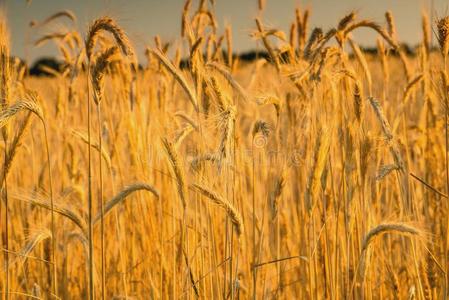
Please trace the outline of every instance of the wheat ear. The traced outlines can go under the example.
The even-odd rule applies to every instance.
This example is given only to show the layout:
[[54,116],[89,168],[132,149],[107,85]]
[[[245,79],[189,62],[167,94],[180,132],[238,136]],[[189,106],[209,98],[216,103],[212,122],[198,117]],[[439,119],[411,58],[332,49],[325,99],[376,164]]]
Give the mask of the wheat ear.
[[241,215],[233,205],[228,201],[215,192],[206,187],[204,184],[195,183],[190,186],[205,196],[224,209],[235,227],[238,237],[240,237],[244,230],[243,220]]

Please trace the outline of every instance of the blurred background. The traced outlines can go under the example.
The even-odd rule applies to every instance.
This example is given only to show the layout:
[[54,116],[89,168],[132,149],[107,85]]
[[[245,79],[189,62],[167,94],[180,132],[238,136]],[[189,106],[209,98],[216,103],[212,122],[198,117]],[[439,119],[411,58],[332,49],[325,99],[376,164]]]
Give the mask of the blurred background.
[[[43,34],[58,31],[64,27],[64,23],[60,23],[58,28],[33,29],[28,25],[32,20],[39,21],[60,10],[69,9],[78,17],[77,27],[81,32],[85,32],[90,21],[102,15],[109,15],[115,18],[130,36],[141,59],[143,58],[143,50],[145,45],[153,45],[153,39],[156,34],[160,35],[163,41],[169,41],[176,42],[175,38],[179,36],[181,15],[184,1],[179,0],[33,0],[0,0],[8,16],[12,39],[12,54],[31,62],[43,55],[56,55],[57,49],[50,43],[37,49],[31,49],[35,40]],[[433,19],[445,15],[448,11],[449,5],[447,0],[301,0],[265,0],[266,7],[263,17],[266,26],[279,28],[288,33],[289,23],[294,17],[294,11],[297,6],[304,8],[308,6],[312,10],[310,22],[311,27],[319,25],[326,29],[334,26],[340,18],[352,10],[356,10],[361,18],[367,18],[384,25],[384,14],[387,9],[391,10],[396,19],[398,38],[412,46],[418,43],[421,37],[421,10],[427,10]],[[249,35],[255,27],[254,18],[257,14],[257,0],[215,0],[215,11],[221,25],[226,24],[232,24],[235,51],[240,52],[262,48]],[[363,29],[356,32],[355,38],[361,45],[366,47],[373,46],[375,42],[375,35],[372,31]],[[193,1],[195,7],[198,1]]]

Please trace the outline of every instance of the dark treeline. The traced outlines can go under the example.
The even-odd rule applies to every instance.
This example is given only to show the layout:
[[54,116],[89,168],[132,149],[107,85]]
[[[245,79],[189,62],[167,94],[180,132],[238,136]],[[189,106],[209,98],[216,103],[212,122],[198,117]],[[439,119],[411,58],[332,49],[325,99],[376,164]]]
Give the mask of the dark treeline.
[[[44,57],[35,61],[29,69],[28,75],[33,76],[53,76],[47,69],[51,69],[57,71],[62,70],[64,66],[62,62],[52,57]],[[238,58],[242,62],[249,63],[257,59],[263,58],[270,61],[270,57],[266,51],[258,51],[254,50],[252,51],[248,51],[237,54],[234,54],[234,58]],[[411,47],[406,44],[400,45],[407,55],[412,56],[416,55],[416,47]],[[377,55],[377,48],[373,47],[367,47],[362,49],[365,53],[373,55]],[[189,63],[190,63],[188,59],[182,59],[180,65],[181,69],[188,67]],[[389,55],[398,55],[392,49]],[[223,54],[226,58],[227,54],[224,50]],[[144,67],[140,64],[139,67],[141,69]],[[283,59],[288,60],[287,55]]]

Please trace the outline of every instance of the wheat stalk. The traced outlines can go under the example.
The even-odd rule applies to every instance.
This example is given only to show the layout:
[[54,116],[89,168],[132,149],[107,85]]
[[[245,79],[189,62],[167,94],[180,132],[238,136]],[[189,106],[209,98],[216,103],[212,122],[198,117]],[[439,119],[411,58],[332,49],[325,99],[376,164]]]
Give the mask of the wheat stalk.
[[35,101],[25,100],[19,100],[19,101],[3,110],[0,114],[0,129],[7,125],[10,120],[17,114],[22,111],[27,110],[31,112],[37,116],[40,120],[44,120],[43,113],[43,112],[40,106]]
[[204,184],[198,183],[194,183],[190,186],[208,198],[213,202],[223,208],[226,212],[235,227],[238,238],[243,234],[244,228],[243,220],[241,215],[233,205],[218,194],[205,186]]
[[[95,149],[100,153],[102,157],[105,161],[109,169],[111,169],[112,165],[110,156],[104,146],[100,148],[100,144],[96,141],[92,141],[91,139],[90,144],[90,146]],[[84,143],[89,144],[88,135],[84,132],[76,130],[72,130],[72,134],[77,137],[81,139]]]
[[[78,213],[74,210],[70,208],[65,206],[64,204],[55,202],[53,205],[53,211],[64,217],[68,219],[80,229],[83,234],[87,234],[87,224],[84,218]],[[13,194],[12,197],[19,200],[24,201],[42,208],[52,211],[52,206],[50,201],[41,196],[35,194],[31,195],[19,194]]]
[[190,101],[194,107],[197,112],[198,110],[198,102],[194,92],[192,91],[183,75],[181,73],[165,56],[165,55],[158,50],[157,49],[153,49],[149,51],[155,55],[158,59],[172,75],[175,79],[182,87],[188,96]]
[[448,51],[449,49],[449,16],[448,16],[438,19],[437,22],[437,37],[438,41],[444,61],[444,67],[446,70],[446,64]]
[[305,201],[307,205],[309,212],[312,210],[316,203],[315,198],[317,194],[319,186],[319,182],[322,174],[324,170],[328,156],[330,148],[331,140],[331,134],[329,129],[322,129],[316,138],[315,147],[313,154],[312,166],[309,172],[306,191],[305,194]]
[[52,235],[50,231],[46,229],[41,229],[43,230],[38,230],[34,235],[30,237],[27,243],[15,254],[16,258],[9,262],[9,267],[11,267],[16,263],[20,263],[22,266],[26,261],[26,260],[29,256],[29,255],[37,245],[46,240],[52,238]]
[[108,201],[106,203],[104,207],[103,213],[98,213],[93,219],[93,224],[96,224],[103,216],[103,218],[118,204],[124,202],[128,196],[138,191],[142,191],[142,190],[151,192],[156,198],[159,198],[159,192],[152,186],[146,183],[138,182],[128,186],[123,189]]
[[75,23],[76,21],[76,17],[74,13],[72,11],[68,10],[64,10],[57,12],[46,18],[46,19],[39,23],[37,22],[33,22],[31,23],[31,27],[40,27],[44,26],[57,19],[65,17],[66,18]]
[[92,61],[93,52],[95,45],[101,31],[106,31],[112,34],[116,41],[118,46],[125,56],[128,56],[133,62],[136,58],[130,42],[127,36],[121,27],[119,27],[115,21],[111,18],[106,16],[98,19],[93,22],[89,28],[85,44],[87,57]]
[[409,224],[403,223],[383,223],[373,228],[369,231],[365,235],[362,242],[361,249],[361,258],[359,264],[359,273],[361,278],[363,282],[367,265],[369,262],[369,257],[367,257],[367,253],[369,250],[371,245],[377,237],[387,233],[394,233],[407,236],[413,236],[421,238],[424,238],[425,234],[422,230]]
[[178,154],[173,144],[166,139],[164,137],[162,140],[162,144],[167,154],[170,164],[172,170],[175,176],[177,182],[177,186],[178,194],[182,203],[184,210],[186,209],[187,203],[187,190],[185,176],[182,164],[178,156]]

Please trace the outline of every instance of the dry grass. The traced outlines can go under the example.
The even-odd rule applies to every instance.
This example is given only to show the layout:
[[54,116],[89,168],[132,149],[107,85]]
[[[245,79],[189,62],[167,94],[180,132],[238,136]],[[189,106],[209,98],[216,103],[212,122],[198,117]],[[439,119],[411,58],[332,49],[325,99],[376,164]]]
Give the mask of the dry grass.
[[[402,48],[392,13],[387,12],[385,26],[350,12],[329,29],[309,28],[309,10],[292,10],[289,34],[268,26],[263,17],[266,1],[259,1],[252,37],[265,47],[269,58],[247,64],[227,50],[240,48],[233,40],[232,24],[220,28],[214,13],[213,1],[186,1],[182,13],[182,40],[188,47],[179,47],[155,36],[155,47],[146,45],[146,64],[138,69],[135,51],[124,29],[109,16],[94,20],[86,33],[74,30],[76,18],[70,11],[59,11],[31,28],[50,28],[59,19],[69,21],[64,31],[56,30],[37,38],[35,44],[56,43],[64,63],[60,70],[49,70],[53,77],[31,77],[10,55],[8,30],[5,20],[0,21],[0,66],[1,194],[0,211],[2,260],[0,282],[2,299],[154,299],[444,299],[449,290],[448,272],[449,236],[449,154],[449,87],[446,63],[449,45],[447,16],[433,24],[423,12],[422,39],[415,56],[408,56]],[[366,53],[358,43],[357,29],[364,27],[377,33],[378,55]],[[440,48],[435,51],[430,43],[433,26]],[[181,69],[181,58],[189,58],[189,64]]]

